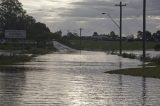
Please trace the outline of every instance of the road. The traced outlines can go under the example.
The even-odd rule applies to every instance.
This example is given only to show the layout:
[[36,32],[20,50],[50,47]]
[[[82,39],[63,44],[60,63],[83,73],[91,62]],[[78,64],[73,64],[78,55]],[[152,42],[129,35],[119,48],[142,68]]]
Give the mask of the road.
[[60,43],[56,41],[53,41],[53,44],[56,49],[60,52],[77,52],[77,50],[69,47]]
[[0,106],[147,106],[145,105],[154,106],[160,106],[160,79],[126,76],[122,75],[118,75],[106,74],[103,72],[117,69],[132,68],[141,67],[142,62],[138,60],[134,59],[130,59],[124,58],[114,55],[110,55],[103,52],[82,51],[82,54],[73,52],[72,53],[64,52],[56,52],[44,55],[40,55],[36,57],[30,62],[17,64],[13,66],[0,70]]

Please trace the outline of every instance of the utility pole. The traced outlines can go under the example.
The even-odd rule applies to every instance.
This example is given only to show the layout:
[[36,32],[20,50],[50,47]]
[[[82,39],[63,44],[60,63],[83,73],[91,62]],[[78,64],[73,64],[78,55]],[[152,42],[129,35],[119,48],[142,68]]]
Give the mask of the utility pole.
[[80,50],[82,50],[82,28],[80,28]]
[[115,6],[119,6],[120,8],[120,55],[122,55],[122,7],[126,6],[126,4],[123,4],[121,1],[120,4],[116,4]]
[[145,61],[146,55],[146,0],[143,0],[143,61]]

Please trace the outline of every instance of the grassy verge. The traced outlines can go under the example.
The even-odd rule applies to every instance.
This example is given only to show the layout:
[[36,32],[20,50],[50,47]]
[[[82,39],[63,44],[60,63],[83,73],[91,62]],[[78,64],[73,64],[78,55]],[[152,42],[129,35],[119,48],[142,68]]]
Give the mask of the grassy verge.
[[32,49],[22,51],[22,53],[29,54],[37,55],[41,55],[46,54],[57,50],[53,47],[49,47],[51,48],[30,48]]
[[26,62],[31,60],[32,58],[32,56],[22,55],[16,55],[18,56],[15,55],[11,56],[7,56],[1,55],[0,58],[1,62],[0,60],[0,65],[10,65],[21,62]]
[[[156,67],[151,67],[139,68],[125,69],[115,70],[107,72],[105,73],[114,74],[120,74],[125,75],[138,76],[149,77],[156,78],[160,78],[160,56],[159,56],[152,58],[148,57],[146,58],[146,62],[151,62],[147,65],[151,66],[155,66]],[[131,58],[135,56],[132,54],[125,54],[121,56],[124,57]]]
[[[82,45],[80,45],[80,41],[78,40],[70,40],[70,42],[72,46],[72,47],[77,48],[83,47],[82,48],[82,49],[87,50],[91,50],[106,51],[110,51],[119,50],[119,41],[103,41],[87,40],[82,40],[82,44],[81,42]],[[127,42],[129,41],[123,41],[122,45],[122,49],[125,50],[142,50],[142,41],[133,41]],[[155,45],[160,44],[157,42],[147,42],[146,48],[149,49],[154,49]]]
[[126,69],[116,70],[107,72],[105,73],[114,74],[120,74],[124,75],[139,76],[147,77],[156,78],[160,78],[160,66],[156,66],[158,67],[154,67],[140,68],[130,69]]
[[[5,50],[5,51],[10,53],[12,55],[0,55],[0,65],[10,65],[21,62],[26,62],[31,60],[34,56],[46,54],[52,52],[57,50],[52,46],[54,45],[48,45],[45,47],[36,47],[36,45],[25,45],[15,44],[18,46],[14,46],[14,49],[12,45],[12,48],[11,45],[7,44],[2,44],[4,45],[0,45],[0,50]],[[24,55],[26,54],[32,54],[32,56]],[[19,55],[14,55],[17,54]],[[20,52],[17,52],[18,51]]]
[[[10,65],[21,62],[26,62],[31,60],[34,56],[46,54],[54,51],[55,49],[54,48],[50,49],[44,48],[33,48],[35,49],[26,50],[22,51],[20,55],[14,55],[8,56],[4,55],[0,55],[0,65]],[[24,55],[25,54],[32,54],[32,56]]]

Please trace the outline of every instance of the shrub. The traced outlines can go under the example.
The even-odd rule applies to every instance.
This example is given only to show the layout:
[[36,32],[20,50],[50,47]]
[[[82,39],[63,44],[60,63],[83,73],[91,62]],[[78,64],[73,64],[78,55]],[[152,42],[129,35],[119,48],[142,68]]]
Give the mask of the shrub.
[[124,53],[121,55],[123,58],[127,58],[136,59],[136,55],[131,53],[132,54]]
[[155,51],[160,51],[160,44],[156,44],[158,45],[154,45],[156,46],[154,47]]

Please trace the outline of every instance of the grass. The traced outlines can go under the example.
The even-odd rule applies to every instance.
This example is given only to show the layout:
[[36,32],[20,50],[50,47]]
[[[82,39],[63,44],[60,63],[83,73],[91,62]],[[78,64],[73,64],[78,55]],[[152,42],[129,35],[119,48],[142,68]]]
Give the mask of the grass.
[[54,47],[49,47],[51,48],[30,48],[32,49],[22,51],[22,53],[31,54],[37,55],[41,55],[46,54],[52,52],[56,50]]
[[116,70],[107,72],[105,73],[114,74],[120,74],[124,75],[139,76],[147,77],[156,78],[160,78],[160,66],[156,66],[158,67],[151,67],[141,68],[127,69]]
[[15,44],[0,44],[0,50],[22,50],[34,47],[36,47],[36,45],[32,44],[24,44],[26,45],[22,44],[18,44],[14,43]]
[[[33,56],[46,54],[52,52],[54,48],[49,48],[51,49],[47,48],[33,48],[29,50],[26,50],[22,51],[20,55],[14,55],[8,56],[4,55],[0,55],[0,65],[10,65],[21,62],[26,62],[31,60]],[[28,56],[23,54],[32,54],[32,56]]]
[[[11,53],[14,52],[18,51],[16,50],[20,51],[20,55],[9,55],[11,56],[4,55],[0,55],[0,65],[10,65],[21,62],[26,62],[31,60],[33,56],[46,54],[52,52],[56,50],[53,46],[54,45],[47,45],[47,47],[36,47],[36,45],[26,45],[14,44],[14,48],[13,49],[13,45],[5,44],[1,44],[0,46],[0,50],[5,50]],[[32,56],[28,56],[23,54],[32,54]]]
[[[152,66],[154,67],[137,68],[127,69],[125,69],[115,70],[107,72],[105,73],[114,74],[120,74],[125,75],[138,76],[149,77],[156,78],[160,78],[160,56],[156,56],[158,57],[152,57],[154,58],[148,57],[146,58],[146,62],[151,62],[147,65]],[[131,54],[127,54],[127,58],[129,57],[133,57],[129,55]]]
[[22,55],[16,55],[8,56],[0,55],[0,65],[9,65],[21,62],[26,62],[31,60],[32,58],[32,56]]
[[[80,45],[80,41],[78,40],[70,40],[70,42],[72,45],[72,47],[77,48],[83,47],[82,48],[82,49],[87,50],[93,50],[104,51],[108,51],[108,50],[110,51],[119,50],[119,41],[104,41],[88,40],[82,40],[82,45]],[[129,41],[123,41],[122,45],[122,49],[125,50],[142,50],[142,42],[140,41],[133,41],[127,42]],[[149,49],[154,49],[155,47],[155,45],[160,44],[160,43],[156,42],[147,42],[146,48]]]

